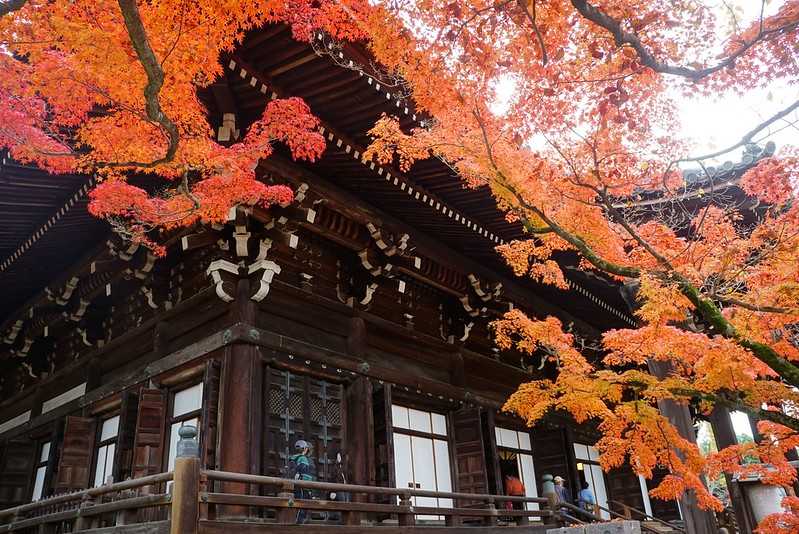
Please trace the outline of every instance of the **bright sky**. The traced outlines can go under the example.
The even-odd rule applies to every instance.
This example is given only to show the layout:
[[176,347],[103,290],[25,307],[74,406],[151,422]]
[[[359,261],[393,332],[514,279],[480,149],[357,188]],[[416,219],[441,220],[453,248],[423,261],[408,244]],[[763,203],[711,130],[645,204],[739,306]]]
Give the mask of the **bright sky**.
[[737,436],[746,435],[754,440],[753,430],[748,417],[746,413],[738,411],[733,411],[730,415],[733,428]]
[[[799,87],[783,84],[765,90],[752,92],[742,97],[731,92],[719,95],[714,98],[692,99],[682,99],[679,109],[684,135],[694,140],[696,149],[695,156],[725,148],[737,142],[751,129],[799,98]],[[799,113],[795,112],[766,131],[761,146],[768,140],[773,140],[778,148],[790,144],[799,146],[799,126],[788,124],[799,121]],[[726,0],[726,5],[733,7],[736,11],[740,27],[745,27],[760,17],[761,0]],[[777,0],[767,0],[765,4],[764,15],[767,16],[775,13],[784,2]],[[724,160],[737,160],[740,150],[720,158]],[[718,8],[721,13],[725,12],[724,2],[718,2]]]
[[[679,110],[683,126],[683,135],[691,138],[695,144],[695,155],[707,153],[733,145],[758,124],[799,99],[799,87],[790,87],[783,85],[764,90],[753,92],[741,97],[732,93],[720,95],[716,98],[681,100]],[[761,146],[768,140],[774,141],[779,148],[789,144],[799,146],[799,112],[795,112],[781,121],[776,123],[758,137],[762,139]],[[737,160],[741,152],[740,149],[721,158],[723,160]]]
[[[709,98],[691,98],[679,97],[677,111],[682,123],[682,137],[692,140],[694,148],[689,155],[696,156],[709,153],[733,145],[758,124],[799,99],[799,86],[790,87],[787,83],[762,90],[754,91],[742,96],[730,92]],[[787,145],[799,146],[799,109],[761,133],[756,139],[761,146],[770,140],[775,142],[778,150]],[[728,14],[726,5],[735,9],[739,27],[746,27],[760,16],[761,0],[726,0],[718,2],[717,7],[722,15]],[[493,112],[500,114],[504,112],[514,92],[514,82],[510,79],[497,85]],[[707,163],[721,163],[725,161],[738,162],[743,149],[739,149]],[[766,0],[764,15],[774,14],[782,4],[782,0]],[[534,148],[544,144],[543,140],[533,139],[529,142]]]
[[[734,432],[738,436],[747,436],[753,440],[754,438],[748,416],[744,412],[736,411],[732,411],[730,415]],[[704,421],[700,423],[697,433],[697,442],[700,444],[711,441],[711,451],[717,451],[715,444],[715,440],[710,423]]]

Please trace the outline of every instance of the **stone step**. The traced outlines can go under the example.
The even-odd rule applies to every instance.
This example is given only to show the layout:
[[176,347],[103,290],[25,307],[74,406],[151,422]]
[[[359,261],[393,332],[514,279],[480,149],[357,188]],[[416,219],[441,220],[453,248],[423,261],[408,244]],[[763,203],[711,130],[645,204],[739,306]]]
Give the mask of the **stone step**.
[[642,521],[642,527],[646,526],[648,530],[641,529],[644,533],[648,532],[651,534],[653,530],[661,534],[681,534],[681,532],[674,529],[668,526],[655,521]]
[[614,520],[567,527],[562,527],[548,530],[546,534],[653,534],[653,530],[660,534],[683,534],[680,532],[655,521],[649,521],[641,522],[633,520]]

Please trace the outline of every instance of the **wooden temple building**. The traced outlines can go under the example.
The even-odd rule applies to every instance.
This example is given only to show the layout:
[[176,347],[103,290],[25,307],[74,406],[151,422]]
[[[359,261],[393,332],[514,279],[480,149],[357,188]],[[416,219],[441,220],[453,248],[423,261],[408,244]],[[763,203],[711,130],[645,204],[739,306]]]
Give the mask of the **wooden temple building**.
[[[506,515],[523,523],[545,519],[544,475],[562,476],[573,495],[586,480],[598,498],[602,518],[638,510],[665,520],[681,520],[677,505],[648,498],[647,489],[658,483],[640,478],[627,468],[603,474],[597,463],[596,430],[555,415],[532,429],[500,408],[519,383],[554,372],[539,360],[495,348],[488,324],[513,306],[539,317],[554,314],[585,340],[596,340],[603,330],[636,324],[615,285],[567,267],[570,290],[561,291],[513,277],[493,247],[524,235],[520,225],[507,221],[486,189],[467,189],[445,164],[433,160],[416,163],[408,173],[362,159],[370,128],[382,113],[397,114],[405,128],[421,124],[412,102],[385,85],[361,49],[333,44],[321,36],[313,45],[294,41],[287,26],[270,26],[254,33],[224,61],[225,77],[202,93],[220,141],[234,141],[263,110],[269,98],[300,96],[321,119],[328,149],[314,164],[294,162],[280,150],[257,168],[262,181],[292,185],[297,202],[268,212],[241,208],[231,213],[228,224],[165,236],[165,258],[123,242],[86,212],[90,176],[52,176],[5,159],[0,174],[0,509],[13,508],[13,514],[0,514],[0,532],[159,532],[168,527],[169,509],[181,426],[198,428],[202,532],[283,528],[292,498],[275,480],[285,476],[295,440],[309,441],[318,482],[357,485],[344,502],[322,487],[314,492],[319,504],[304,529],[344,523],[347,529],[478,525],[488,529],[508,522],[501,502],[506,474],[522,479],[528,499]],[[466,501],[461,494],[480,494]]]

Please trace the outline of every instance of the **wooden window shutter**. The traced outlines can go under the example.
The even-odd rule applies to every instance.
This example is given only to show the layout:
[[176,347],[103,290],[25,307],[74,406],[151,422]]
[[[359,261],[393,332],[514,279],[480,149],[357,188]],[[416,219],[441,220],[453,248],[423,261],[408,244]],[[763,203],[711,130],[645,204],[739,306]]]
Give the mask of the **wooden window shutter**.
[[145,389],[140,392],[138,405],[137,422],[134,443],[132,477],[137,478],[161,472],[163,463],[163,444],[166,409],[166,396],[163,391],[155,389]]
[[208,469],[217,469],[217,435],[219,400],[221,368],[221,362],[215,359],[211,359],[206,362],[204,378],[201,425],[200,433],[202,457],[201,465]]
[[55,487],[59,490],[78,489],[84,489],[88,487],[90,479],[92,458],[94,450],[95,434],[95,419],[67,416],[58,470]]
[[13,440],[5,443],[0,450],[0,509],[10,507],[29,502],[31,498],[33,471],[33,467],[37,450],[37,442],[28,440]]
[[132,469],[133,452],[135,441],[139,400],[138,393],[131,391],[124,391],[122,395],[120,411],[120,418],[118,435],[112,474],[115,482],[122,481],[131,477]]
[[[489,492],[484,442],[482,433],[481,414],[481,408],[465,408],[454,412],[452,416],[453,430],[454,454],[456,462],[456,471],[457,491],[467,493],[479,493],[484,494]],[[471,502],[462,502],[461,506],[475,504]]]

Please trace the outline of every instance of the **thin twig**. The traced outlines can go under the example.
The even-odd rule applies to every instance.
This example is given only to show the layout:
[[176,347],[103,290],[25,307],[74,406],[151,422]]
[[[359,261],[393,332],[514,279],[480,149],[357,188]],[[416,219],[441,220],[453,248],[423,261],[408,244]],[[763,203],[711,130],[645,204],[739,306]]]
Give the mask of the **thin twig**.
[[674,162],[692,162],[714,158],[751,143],[757,134],[774,123],[782,119],[799,108],[799,99],[790,105],[759,124],[747,133],[736,143],[722,150],[699,156],[680,159]]
[[613,36],[616,46],[621,47],[626,45],[631,47],[637,54],[642,64],[659,73],[680,76],[694,81],[698,81],[716,72],[733,65],[738,58],[742,56],[752,47],[766,38],[779,32],[791,30],[799,25],[795,22],[766,31],[762,26],[760,31],[755,37],[748,41],[744,41],[738,49],[711,67],[696,69],[678,65],[669,64],[658,60],[648,48],[644,45],[636,34],[627,31],[623,28],[621,23],[585,0],[571,0],[572,6],[585,18],[610,32]]
[[526,0],[517,0],[518,5],[519,5],[532,25],[539,44],[542,56],[542,63],[545,67],[548,62],[548,57],[544,41],[536,20],[536,0],[532,0],[531,9],[532,7],[532,13],[528,8],[526,4]]

